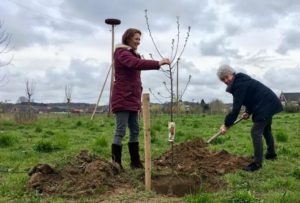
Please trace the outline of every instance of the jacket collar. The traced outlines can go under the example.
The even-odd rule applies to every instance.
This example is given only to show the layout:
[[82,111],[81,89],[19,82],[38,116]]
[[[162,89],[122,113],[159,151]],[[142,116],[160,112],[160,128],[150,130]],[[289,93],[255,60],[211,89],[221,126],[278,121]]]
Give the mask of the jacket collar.
[[232,87],[236,76],[235,72],[233,75],[233,79],[231,83],[227,86],[226,91],[226,92],[231,93],[232,93]]
[[136,54],[136,55],[140,55],[138,52],[131,47],[127,45],[123,44],[117,44],[114,51],[115,51],[120,48],[124,49],[128,49],[127,50],[132,52]]

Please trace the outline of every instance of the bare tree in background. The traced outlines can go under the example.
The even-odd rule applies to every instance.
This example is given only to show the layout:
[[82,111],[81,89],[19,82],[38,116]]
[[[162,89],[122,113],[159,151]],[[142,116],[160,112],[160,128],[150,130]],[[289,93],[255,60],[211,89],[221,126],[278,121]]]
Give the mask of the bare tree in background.
[[212,101],[211,101],[209,105],[210,113],[214,114],[219,113],[224,113],[225,109],[225,105],[221,100],[217,99],[216,99]]
[[[176,98],[176,101],[180,101],[179,100],[183,95],[186,89],[184,91],[179,97],[178,93],[178,89],[177,91],[177,95],[175,95],[174,90],[174,73],[176,70],[175,66],[177,65],[177,75],[178,73],[179,61],[186,47],[190,34],[191,27],[189,25],[186,35],[185,40],[181,49],[181,51],[179,47],[180,41],[180,28],[179,17],[176,18],[177,28],[177,35],[176,39],[172,39],[171,42],[171,52],[170,56],[171,64],[167,67],[169,68],[161,68],[162,71],[168,80],[168,85],[165,81],[163,83],[166,89],[169,94],[169,96],[164,96],[160,93],[158,91],[158,94],[162,97],[171,99],[170,100],[170,115],[171,123],[173,120],[173,110],[174,98]],[[145,16],[146,22],[150,37],[157,53],[161,58],[167,58],[162,55],[154,39],[151,31],[150,26],[147,10],[145,10]],[[190,75],[186,86],[190,83],[191,77]],[[153,57],[151,53],[150,56],[153,60]],[[179,85],[177,81],[177,89]],[[153,94],[151,90],[150,89],[151,94]]]
[[68,117],[70,117],[70,107],[72,96],[73,86],[69,84],[68,83],[65,87],[65,96],[67,101],[68,111]]
[[25,89],[28,101],[28,106],[30,110],[31,108],[32,97],[35,91],[35,89],[36,83],[33,81],[31,80],[30,82],[27,78],[25,82],[26,88],[27,89]]
[[[10,47],[12,36],[12,34],[6,32],[3,28],[3,22],[0,21],[0,57],[1,55],[0,62],[0,68],[1,68],[11,63],[11,62],[13,58],[12,56],[7,59],[6,54],[10,52],[11,51]],[[2,84],[4,83],[6,79],[6,75],[5,74],[1,76],[0,77],[0,84],[4,85]]]
[[[35,91],[35,85],[36,85],[34,81],[31,81],[27,79],[25,81],[25,90],[27,98],[21,97],[19,97],[18,102],[23,103],[23,101],[27,101],[27,108],[24,106],[20,106],[18,110],[15,114],[15,121],[18,123],[29,123],[33,122],[37,120],[37,111],[34,111],[31,104],[33,95]],[[23,108],[24,107],[26,108]]]

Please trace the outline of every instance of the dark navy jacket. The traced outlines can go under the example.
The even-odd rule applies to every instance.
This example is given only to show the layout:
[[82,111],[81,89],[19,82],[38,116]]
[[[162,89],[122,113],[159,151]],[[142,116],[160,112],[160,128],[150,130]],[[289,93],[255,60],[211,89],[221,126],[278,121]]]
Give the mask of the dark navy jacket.
[[280,101],[273,91],[260,82],[243,73],[238,73],[234,75],[233,83],[228,86],[227,91],[233,95],[233,108],[231,112],[225,117],[225,126],[230,127],[234,122],[238,116],[239,112],[243,104],[246,108],[246,113],[252,114],[252,118],[253,122],[257,122],[272,118],[273,115],[282,111],[283,109]]

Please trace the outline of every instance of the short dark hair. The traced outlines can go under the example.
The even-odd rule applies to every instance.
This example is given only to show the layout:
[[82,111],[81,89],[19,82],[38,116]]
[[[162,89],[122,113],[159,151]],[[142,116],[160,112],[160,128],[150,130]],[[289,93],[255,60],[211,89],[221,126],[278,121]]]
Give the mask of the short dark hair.
[[128,29],[127,29],[124,33],[122,37],[122,44],[128,45],[130,44],[128,44],[130,39],[137,33],[141,35],[142,34],[140,30],[134,28],[130,28]]

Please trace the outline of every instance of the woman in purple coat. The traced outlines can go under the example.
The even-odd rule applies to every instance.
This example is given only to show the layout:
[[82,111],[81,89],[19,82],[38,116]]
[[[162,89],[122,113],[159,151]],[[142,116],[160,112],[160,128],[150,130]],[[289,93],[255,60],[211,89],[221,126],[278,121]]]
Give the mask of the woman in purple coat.
[[136,51],[140,43],[141,31],[131,28],[126,30],[122,37],[122,44],[116,46],[114,54],[115,78],[112,94],[112,110],[115,114],[116,118],[116,126],[115,133],[112,145],[112,161],[118,163],[122,169],[123,168],[121,163],[122,151],[122,140],[126,133],[126,129],[128,125],[130,135],[129,136],[129,141],[128,146],[131,159],[131,168],[144,168],[140,160],[139,151],[139,142],[138,138],[139,134],[138,113],[141,108],[141,101],[142,87],[140,73],[141,75],[141,70],[159,70],[161,65],[171,64],[170,63],[169,59],[163,59],[160,61],[141,59],[140,55]]

